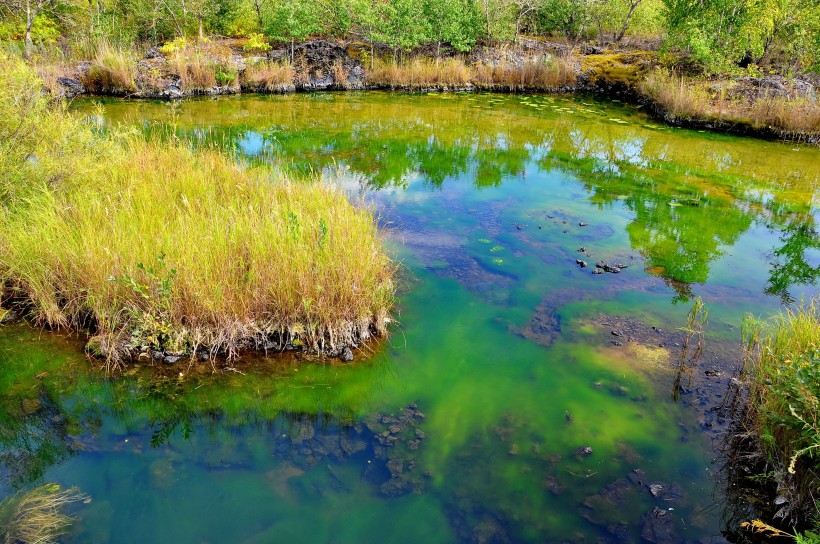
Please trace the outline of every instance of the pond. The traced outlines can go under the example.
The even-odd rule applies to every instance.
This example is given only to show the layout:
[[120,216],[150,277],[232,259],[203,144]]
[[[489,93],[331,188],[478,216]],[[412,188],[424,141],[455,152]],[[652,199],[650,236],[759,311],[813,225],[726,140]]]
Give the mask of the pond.
[[[820,149],[659,126],[637,108],[614,102],[544,95],[446,94],[415,95],[370,92],[255,96],[164,102],[112,100],[75,102],[74,107],[106,126],[122,122],[157,138],[174,137],[236,153],[240,161],[273,164],[295,176],[322,173],[362,205],[374,206],[402,272],[395,327],[388,341],[357,351],[355,363],[301,361],[293,357],[246,356],[231,370],[212,375],[208,367],[169,366],[135,369],[113,380],[93,371],[81,351],[83,339],[12,324],[0,330],[0,497],[44,480],[81,488],[92,500],[75,508],[76,521],[65,542],[639,542],[721,542],[728,524],[713,443],[724,420],[710,409],[721,402],[738,356],[743,315],[766,315],[816,292],[819,266]],[[698,296],[709,310],[704,353],[681,382],[676,361],[684,360],[686,316]],[[611,272],[592,273],[601,260]]]

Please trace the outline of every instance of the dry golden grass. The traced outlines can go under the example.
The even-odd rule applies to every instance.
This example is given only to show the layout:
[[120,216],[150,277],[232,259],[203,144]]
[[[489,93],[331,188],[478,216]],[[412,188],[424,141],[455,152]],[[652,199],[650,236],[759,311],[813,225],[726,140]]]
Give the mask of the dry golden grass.
[[334,64],[332,68],[334,79],[337,87],[344,89],[349,89],[349,74],[341,62],[337,60]]
[[462,59],[449,59],[436,61],[428,59],[414,59],[404,64],[399,64],[377,60],[373,64],[373,69],[367,71],[366,77],[368,85],[376,85],[393,88],[419,89],[424,88],[441,87],[460,88],[471,84],[472,72]]
[[182,90],[195,90],[212,88],[217,84],[216,77],[216,67],[213,62],[207,59],[201,54],[197,53],[193,53],[189,55],[177,53],[173,55],[169,59],[170,69],[180,77],[180,82]]
[[749,117],[755,126],[769,126],[794,135],[801,135],[820,134],[820,103],[806,98],[796,98],[790,99],[767,97],[755,101],[749,109]]
[[704,118],[710,114],[710,102],[708,94],[703,88],[697,86],[685,78],[680,76],[667,74],[658,70],[649,74],[639,85],[639,90],[649,97],[673,117],[677,119],[695,119]]
[[575,72],[570,60],[556,57],[547,59],[543,58],[532,58],[520,64],[505,61],[501,61],[494,65],[479,63],[469,66],[461,58],[452,58],[443,60],[425,59],[415,59],[403,64],[397,64],[393,62],[376,61],[372,70],[367,71],[367,84],[395,88],[415,89],[434,88],[462,88],[472,85],[478,88],[490,90],[554,90],[575,82]]
[[530,58],[518,65],[508,61],[502,61],[494,65],[478,64],[473,67],[474,73],[474,82],[478,88],[493,90],[555,90],[575,82],[576,77],[574,68],[570,59],[562,57],[553,57],[549,58]]
[[51,544],[57,542],[58,538],[65,533],[71,522],[71,518],[62,512],[65,506],[86,499],[76,488],[63,490],[56,484],[46,484],[25,493],[18,493],[0,503],[0,530],[0,540],[5,544]]
[[294,71],[292,66],[288,63],[261,62],[247,67],[242,76],[241,85],[244,90],[275,92],[280,91],[292,85],[294,80]]
[[[682,119],[710,121],[714,120],[744,124],[758,129],[769,128],[782,135],[799,138],[820,135],[820,104],[817,100],[805,97],[761,96],[727,98],[724,90],[711,94],[707,88],[707,82],[698,81],[656,70],[648,75],[640,85],[639,90],[675,118]],[[718,85],[721,89],[725,86]]]
[[105,137],[40,94],[40,81],[24,62],[0,56],[0,165],[6,173],[0,187],[5,206],[0,217],[0,279],[33,318],[49,326],[77,328],[93,324],[101,337],[99,343],[114,358],[150,349],[193,353],[198,346],[234,355],[241,348],[275,340],[326,353],[385,332],[393,298],[394,266],[385,252],[376,222],[369,209],[349,203],[341,189],[321,181],[294,183],[265,168],[244,168],[231,158],[211,150],[194,152],[179,143],[147,142],[138,136],[113,130]]

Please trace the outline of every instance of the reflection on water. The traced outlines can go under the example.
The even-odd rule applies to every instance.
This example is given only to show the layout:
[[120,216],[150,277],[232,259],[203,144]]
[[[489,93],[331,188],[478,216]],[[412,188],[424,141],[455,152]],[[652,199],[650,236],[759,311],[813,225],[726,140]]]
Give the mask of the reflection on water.
[[[546,96],[438,95],[430,96],[351,93],[195,100],[173,103],[105,101],[102,122],[135,124],[154,138],[174,137],[235,152],[241,160],[282,164],[295,175],[321,171],[370,199],[390,231],[389,244],[405,265],[395,333],[367,362],[352,365],[307,363],[289,359],[244,360],[236,370],[212,376],[207,368],[176,366],[138,370],[112,381],[89,371],[74,342],[19,326],[0,332],[0,392],[5,408],[0,424],[0,490],[4,495],[42,479],[79,486],[95,500],[81,508],[69,542],[361,542],[553,542],[720,539],[721,521],[712,493],[711,448],[702,433],[711,423],[671,399],[673,346],[643,345],[609,333],[598,313],[624,315],[665,329],[684,325],[690,297],[700,294],[710,309],[709,343],[732,347],[743,312],[765,313],[816,290],[820,252],[816,225],[820,150],[657,127],[632,108]],[[599,261],[620,273],[591,274]],[[682,391],[695,404],[701,391]]]

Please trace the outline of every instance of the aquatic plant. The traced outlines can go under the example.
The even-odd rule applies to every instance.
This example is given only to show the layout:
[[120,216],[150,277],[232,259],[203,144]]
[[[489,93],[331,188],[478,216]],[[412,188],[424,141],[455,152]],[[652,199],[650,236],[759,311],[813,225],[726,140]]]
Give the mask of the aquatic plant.
[[[41,96],[36,75],[19,61],[1,57],[0,138],[3,147],[0,228],[0,276],[8,288],[6,296],[38,322],[55,327],[95,327],[111,363],[147,348],[191,352],[198,347],[235,355],[240,348],[273,343],[283,348],[288,343],[327,353],[385,332],[393,297],[393,265],[384,250],[379,230],[369,208],[352,205],[337,186],[319,181],[291,182],[269,168],[245,168],[229,157],[208,149],[195,153],[179,142],[148,142],[133,133],[113,130],[104,138],[81,120]],[[162,289],[170,269],[176,270],[166,292]],[[152,264],[161,253],[164,272]]]
[[37,487],[30,491],[16,494],[0,502],[0,540],[5,544],[50,544],[56,542],[58,537],[66,532],[73,519],[61,511],[72,503],[88,499],[76,488],[62,489],[59,485],[50,483]]
[[783,507],[778,517],[790,517],[802,523],[820,514],[814,498],[820,485],[820,372],[820,308],[818,299],[812,299],[764,321],[747,317],[744,323],[744,340],[745,348],[744,369],[749,385],[749,396],[746,407],[746,421],[748,429],[757,437],[767,468],[765,472],[774,479]]

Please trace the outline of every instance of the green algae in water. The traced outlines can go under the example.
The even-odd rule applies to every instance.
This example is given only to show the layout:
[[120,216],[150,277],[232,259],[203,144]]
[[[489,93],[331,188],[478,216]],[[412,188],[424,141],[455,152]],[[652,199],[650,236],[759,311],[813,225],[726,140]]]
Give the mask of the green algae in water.
[[[695,411],[669,400],[671,376],[660,368],[649,370],[632,359],[662,358],[655,352],[618,348],[589,320],[599,313],[623,315],[666,328],[684,325],[690,297],[700,294],[710,309],[710,339],[735,339],[743,312],[766,313],[815,289],[820,253],[816,205],[820,152],[810,148],[785,156],[782,144],[644,126],[649,120],[626,106],[548,98],[550,108],[497,107],[510,98],[492,95],[437,97],[380,93],[351,93],[188,100],[169,108],[165,103],[103,101],[105,122],[132,123],[154,138],[181,137],[197,145],[217,146],[255,163],[280,163],[292,173],[325,172],[354,194],[362,190],[392,228],[388,242],[407,270],[408,282],[399,301],[399,327],[370,360],[353,364],[302,364],[274,359],[239,362],[238,371],[214,375],[178,367],[141,370],[115,381],[90,372],[77,344],[21,327],[0,331],[0,381],[9,416],[0,420],[1,451],[26,452],[2,485],[2,494],[41,478],[79,487],[95,499],[82,509],[68,542],[301,541],[458,542],[478,538],[531,542],[610,538],[607,526],[622,521],[631,540],[639,540],[642,515],[658,503],[647,493],[628,492],[618,509],[603,500],[600,492],[640,467],[651,480],[680,485],[686,497],[673,506],[679,538],[708,538],[720,532],[719,508],[712,505],[711,449],[698,435]],[[380,417],[395,418],[411,403],[424,413],[416,450],[403,443],[401,457],[419,492],[386,499],[381,493],[389,475],[379,452]],[[598,277],[574,263],[579,258],[627,264],[621,274]],[[579,105],[597,108],[606,118],[564,115]],[[590,456],[576,454],[584,446],[593,448]]]

